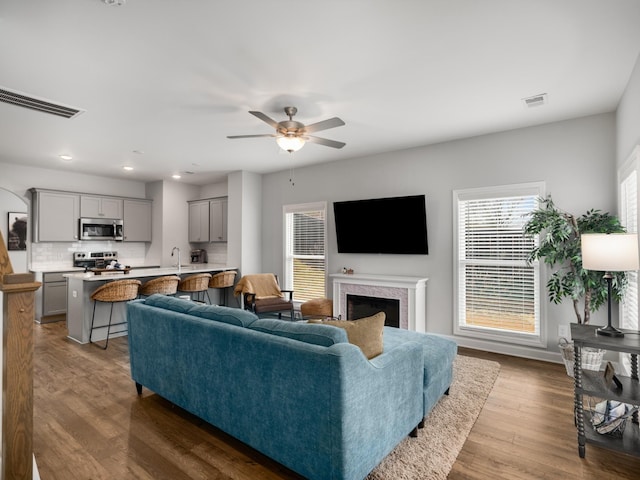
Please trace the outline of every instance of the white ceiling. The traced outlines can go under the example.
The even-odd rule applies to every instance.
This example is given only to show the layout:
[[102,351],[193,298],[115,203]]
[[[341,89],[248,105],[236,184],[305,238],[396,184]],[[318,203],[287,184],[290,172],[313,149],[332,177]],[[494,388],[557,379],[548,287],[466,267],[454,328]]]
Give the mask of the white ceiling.
[[[174,172],[192,171],[179,181],[205,185],[236,169],[263,173],[323,162],[329,162],[615,110],[640,52],[640,0],[326,0],[306,1],[286,0],[127,0],[123,6],[108,6],[101,0],[1,0],[0,5],[0,87],[86,110],[73,120],[0,103],[0,161],[145,181],[169,179]],[[341,150],[310,143],[292,156],[278,149],[273,138],[227,139],[227,135],[272,133],[272,128],[247,112],[258,109],[278,121],[286,119],[282,109],[289,104],[298,108],[296,120],[309,124],[338,115],[347,125],[320,132],[316,136],[347,142]],[[547,93],[547,105],[526,109],[522,98]],[[74,156],[70,163],[58,159],[60,153]],[[131,173],[122,170],[124,164],[135,167]]]

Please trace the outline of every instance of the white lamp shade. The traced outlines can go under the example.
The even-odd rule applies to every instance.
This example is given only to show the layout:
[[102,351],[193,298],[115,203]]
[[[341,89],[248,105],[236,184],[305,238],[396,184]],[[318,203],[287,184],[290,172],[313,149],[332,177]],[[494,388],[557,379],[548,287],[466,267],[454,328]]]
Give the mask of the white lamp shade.
[[276,138],[276,141],[281,148],[289,152],[297,151],[303,147],[305,143],[305,140],[299,137],[291,136],[280,136]]
[[610,234],[595,234],[581,234],[581,248],[583,269],[590,270],[607,272],[624,271],[633,271],[639,269],[638,238],[637,234],[614,233]]

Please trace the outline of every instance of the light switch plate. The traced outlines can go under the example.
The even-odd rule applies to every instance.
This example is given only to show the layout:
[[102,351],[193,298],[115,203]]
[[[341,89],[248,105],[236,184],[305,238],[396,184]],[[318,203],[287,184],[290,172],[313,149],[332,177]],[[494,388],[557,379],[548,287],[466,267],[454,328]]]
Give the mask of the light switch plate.
[[569,339],[570,335],[570,332],[569,325],[559,325],[558,328],[558,335],[559,337],[563,337],[567,339]]

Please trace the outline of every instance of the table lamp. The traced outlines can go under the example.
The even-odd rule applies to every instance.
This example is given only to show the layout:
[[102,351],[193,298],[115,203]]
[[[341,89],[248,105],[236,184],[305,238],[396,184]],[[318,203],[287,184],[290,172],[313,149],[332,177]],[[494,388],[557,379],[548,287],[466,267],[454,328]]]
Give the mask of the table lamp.
[[639,270],[638,234],[615,233],[605,234],[594,233],[581,235],[581,243],[582,263],[584,270],[605,271],[604,277],[608,286],[608,325],[597,329],[597,334],[615,337],[623,337],[625,334],[611,325],[611,294],[612,276],[611,272]]

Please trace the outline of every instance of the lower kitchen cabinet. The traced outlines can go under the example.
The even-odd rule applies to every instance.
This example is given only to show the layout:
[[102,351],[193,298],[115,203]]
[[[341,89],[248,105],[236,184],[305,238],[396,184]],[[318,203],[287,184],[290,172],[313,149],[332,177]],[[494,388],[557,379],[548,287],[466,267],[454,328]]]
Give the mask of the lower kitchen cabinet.
[[67,283],[66,278],[62,276],[66,273],[78,273],[70,271],[68,272],[49,272],[43,273],[41,293],[41,304],[37,306],[36,320],[42,323],[47,323],[64,320],[67,309]]

